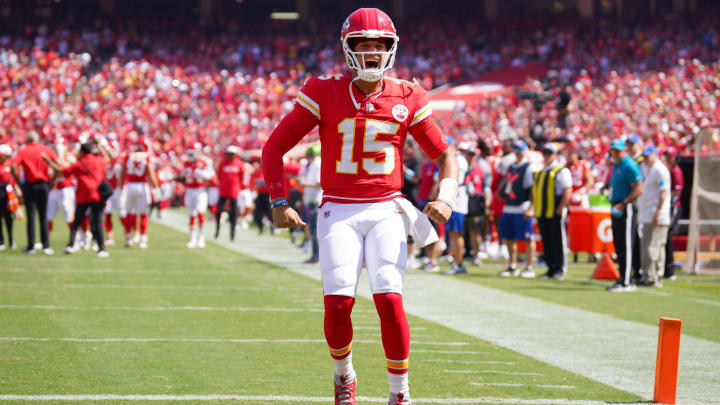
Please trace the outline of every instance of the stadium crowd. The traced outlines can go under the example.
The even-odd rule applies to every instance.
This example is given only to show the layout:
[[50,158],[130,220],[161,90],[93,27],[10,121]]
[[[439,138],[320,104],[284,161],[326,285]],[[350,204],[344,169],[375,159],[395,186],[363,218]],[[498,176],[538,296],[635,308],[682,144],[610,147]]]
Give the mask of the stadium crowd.
[[[207,204],[220,222],[221,212],[230,211],[233,227],[236,213],[244,226],[254,207],[253,221],[261,232],[270,214],[258,152],[277,123],[292,107],[298,90],[309,75],[344,72],[345,64],[340,56],[336,31],[314,27],[300,34],[268,24],[244,28],[228,26],[211,31],[192,26],[182,32],[170,22],[138,21],[134,24],[108,23],[78,30],[64,25],[27,27],[21,34],[0,36],[0,141],[4,167],[23,166],[17,157],[32,133],[43,143],[55,147],[57,176],[47,179],[53,189],[71,189],[81,179],[62,168],[76,160],[68,150],[108,149],[106,177],[116,190],[105,213],[118,212],[123,219],[127,243],[147,247],[147,216],[152,204],[160,208],[183,200],[190,213],[191,239],[187,247],[204,247],[201,234]],[[511,162],[502,158],[513,154],[515,139],[536,144],[535,163],[542,163],[543,144],[560,140],[559,147],[579,153],[582,182],[593,177],[594,183],[572,189],[579,194],[602,191],[611,170],[608,154],[613,139],[635,134],[641,144],[653,144],[664,157],[692,153],[694,134],[720,120],[720,33],[716,12],[682,18],[654,16],[636,25],[601,19],[588,22],[566,17],[520,19],[480,25],[472,20],[449,24],[433,19],[414,22],[401,38],[397,67],[392,74],[402,78],[415,78],[427,89],[472,79],[490,71],[537,62],[549,67],[548,81],[532,80],[515,90],[538,93],[549,91],[553,102],[539,103],[518,97],[514,91],[459,105],[454,111],[434,114],[440,126],[466,156],[467,172],[472,172],[479,147],[481,174],[472,188],[495,195]],[[416,145],[409,144],[406,155],[408,190],[420,204],[432,189],[432,170],[426,171]],[[305,156],[297,154],[288,161],[290,189],[296,193],[293,203],[302,206],[302,188],[317,186],[304,175],[318,154],[311,147]],[[148,201],[129,208],[123,182],[136,182]],[[15,179],[0,177],[3,185],[28,182],[27,167]],[[134,180],[127,179],[134,157],[143,162]],[[426,269],[436,269],[435,249],[427,251]],[[475,261],[481,252],[480,238],[469,242]],[[67,224],[73,224],[74,210],[61,204]],[[10,186],[6,199],[28,196]],[[559,107],[555,101],[565,91],[570,103]],[[489,213],[499,219],[501,211],[488,200]],[[462,268],[462,254],[455,253],[455,272]],[[136,27],[142,24],[157,28],[141,32]],[[111,235],[112,223],[106,216],[105,229]],[[481,251],[501,252],[500,246],[488,247]],[[314,238],[306,232],[308,251]],[[306,201],[309,216],[315,203]],[[44,237],[42,250],[51,253]],[[318,261],[316,246],[310,260]],[[714,147],[720,151],[720,136]],[[582,194],[572,199],[582,203]],[[77,248],[70,242],[68,253]]]

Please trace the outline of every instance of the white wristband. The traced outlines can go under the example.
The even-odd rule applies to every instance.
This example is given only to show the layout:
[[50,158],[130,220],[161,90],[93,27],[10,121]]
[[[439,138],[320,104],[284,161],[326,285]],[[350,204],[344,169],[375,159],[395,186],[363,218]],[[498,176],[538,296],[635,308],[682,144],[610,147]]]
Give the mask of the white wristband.
[[437,200],[446,202],[453,210],[455,205],[458,189],[458,183],[455,179],[449,178],[443,178],[440,182],[439,187],[438,196]]

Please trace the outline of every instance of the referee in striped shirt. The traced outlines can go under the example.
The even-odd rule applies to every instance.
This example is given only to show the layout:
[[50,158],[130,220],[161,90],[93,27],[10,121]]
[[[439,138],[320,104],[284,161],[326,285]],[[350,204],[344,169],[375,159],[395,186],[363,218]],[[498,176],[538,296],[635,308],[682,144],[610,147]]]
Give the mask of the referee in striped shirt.
[[617,256],[620,273],[620,278],[611,286],[607,288],[609,292],[635,291],[635,285],[631,283],[632,267],[633,236],[636,232],[637,222],[634,217],[633,204],[642,192],[642,175],[638,164],[627,154],[625,141],[617,139],[611,142],[610,155],[613,164],[610,181],[610,201],[612,205],[612,225],[613,241]]

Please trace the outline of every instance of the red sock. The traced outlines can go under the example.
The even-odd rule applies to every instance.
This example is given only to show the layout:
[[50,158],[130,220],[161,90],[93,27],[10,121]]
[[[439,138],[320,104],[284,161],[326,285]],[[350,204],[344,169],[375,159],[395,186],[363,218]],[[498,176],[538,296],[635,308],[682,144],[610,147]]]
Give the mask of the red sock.
[[53,228],[53,221],[51,220],[49,221],[48,222],[48,228],[49,232],[52,232]]
[[374,294],[373,297],[381,322],[381,331],[383,346],[385,351],[387,364],[389,373],[394,374],[404,374],[408,372],[408,365],[410,338],[410,332],[408,322],[404,310],[402,302],[402,295],[395,293],[388,293],[384,294]]
[[445,225],[443,222],[442,224],[438,224],[438,235],[440,238],[444,238],[445,234]]
[[210,208],[210,210],[214,217],[215,214],[216,215],[218,207],[218,205],[211,205]]
[[331,356],[337,360],[345,358],[349,356],[351,352],[351,344],[353,335],[353,331],[351,319],[351,314],[355,299],[351,297],[335,295],[324,295],[324,302],[325,309],[324,320],[324,329],[326,340],[330,348]]
[[197,215],[198,219],[198,224],[200,228],[202,228],[204,224],[205,220],[204,215],[204,213],[200,213]]
[[81,226],[81,228],[83,232],[87,232],[89,227],[89,220],[87,216],[85,216],[82,221]]
[[130,214],[126,217],[128,217],[128,222],[129,226],[128,228],[130,232],[132,232],[136,231],[137,227],[137,215],[135,214]]
[[149,220],[148,214],[141,214],[140,219],[141,219],[140,230],[141,235],[146,235],[147,233],[148,224]]
[[195,224],[195,216],[190,216],[189,219],[189,226],[191,229],[194,228]]
[[112,233],[113,229],[112,218],[112,214],[105,214],[105,224],[104,222],[106,233],[108,234]]

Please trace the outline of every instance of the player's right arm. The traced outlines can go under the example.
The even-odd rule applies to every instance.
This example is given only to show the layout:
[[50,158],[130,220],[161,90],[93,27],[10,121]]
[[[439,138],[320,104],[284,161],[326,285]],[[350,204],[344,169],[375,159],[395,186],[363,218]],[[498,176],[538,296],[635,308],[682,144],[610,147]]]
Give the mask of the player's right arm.
[[[298,95],[293,109],[281,121],[268,139],[262,151],[262,168],[272,204],[284,200],[287,196],[284,179],[285,175],[282,157],[320,122],[320,110],[318,102],[320,92],[318,79],[311,78],[305,85]],[[283,228],[289,228],[305,224],[300,218],[298,213],[287,205],[280,205],[272,209],[273,220],[276,226]]]

